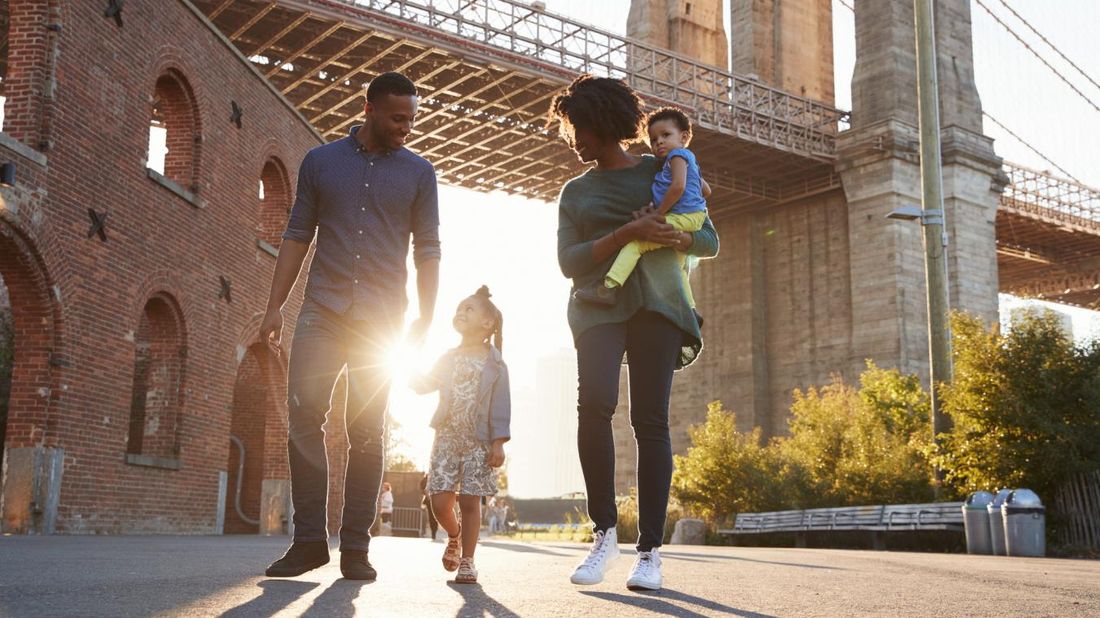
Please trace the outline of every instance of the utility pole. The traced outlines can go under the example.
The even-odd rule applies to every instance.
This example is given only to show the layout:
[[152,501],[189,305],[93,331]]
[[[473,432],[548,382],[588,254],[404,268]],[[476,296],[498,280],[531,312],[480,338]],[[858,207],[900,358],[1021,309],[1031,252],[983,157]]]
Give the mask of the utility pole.
[[920,142],[920,163],[922,182],[922,205],[921,218],[924,234],[931,383],[931,404],[933,439],[938,442],[940,434],[951,430],[951,419],[944,414],[940,397],[941,385],[951,382],[953,370],[952,365],[946,254],[947,242],[943,201],[937,67],[933,6],[934,0],[914,0],[916,39],[918,102]]

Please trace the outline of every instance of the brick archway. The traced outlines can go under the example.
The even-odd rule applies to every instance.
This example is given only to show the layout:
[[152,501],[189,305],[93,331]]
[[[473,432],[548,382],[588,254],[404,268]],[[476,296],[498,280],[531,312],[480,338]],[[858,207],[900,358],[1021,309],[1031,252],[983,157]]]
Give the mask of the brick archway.
[[[6,413],[3,425],[1,458],[6,461],[7,472],[4,476],[2,521],[0,527],[5,532],[24,533],[36,530],[50,531],[56,511],[56,500],[52,510],[41,503],[43,487],[38,487],[38,495],[34,495],[35,479],[44,450],[54,451],[57,444],[56,419],[50,415],[58,393],[56,385],[63,362],[58,343],[58,307],[50,297],[51,281],[31,245],[5,221],[0,218],[0,272],[11,328],[10,378],[6,387],[0,387],[0,394],[7,394],[3,403]],[[35,505],[48,508],[31,509]]]
[[291,204],[291,197],[292,193],[286,168],[280,159],[276,157],[269,157],[264,164],[260,178],[261,192],[259,211],[258,238],[278,250],[281,243],[281,235],[286,226]]
[[[281,493],[289,488],[278,487],[290,477],[285,458],[286,440],[286,424],[280,399],[285,393],[285,374],[282,366],[263,344],[254,343],[246,349],[239,362],[233,393],[230,424],[230,445],[226,467],[228,477],[224,516],[224,533],[229,534],[269,534],[284,527],[285,505],[279,504]],[[240,489],[239,512],[237,506],[237,485]],[[242,446],[244,458],[243,471],[241,465]]]

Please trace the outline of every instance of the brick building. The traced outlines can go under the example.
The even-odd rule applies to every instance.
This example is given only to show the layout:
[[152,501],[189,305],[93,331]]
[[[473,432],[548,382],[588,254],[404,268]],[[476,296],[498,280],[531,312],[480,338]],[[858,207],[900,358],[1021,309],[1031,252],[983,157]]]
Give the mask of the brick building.
[[[254,345],[300,158],[322,140],[309,124],[191,4],[182,0],[135,0],[125,3],[119,19],[103,13],[108,2],[0,1],[4,42],[0,70],[4,106],[0,163],[15,165],[16,181],[0,190],[0,310],[11,315],[14,348],[3,445],[2,526],[3,532],[128,533],[280,532],[285,529],[289,484],[286,460],[285,359]],[[245,450],[240,518],[234,505],[239,452],[230,435],[237,437]],[[301,280],[288,306],[284,341],[289,342],[302,293]],[[333,443],[329,461],[342,472],[343,445]],[[168,148],[162,164],[155,160],[158,138]],[[338,518],[340,497],[334,490],[330,506]]]

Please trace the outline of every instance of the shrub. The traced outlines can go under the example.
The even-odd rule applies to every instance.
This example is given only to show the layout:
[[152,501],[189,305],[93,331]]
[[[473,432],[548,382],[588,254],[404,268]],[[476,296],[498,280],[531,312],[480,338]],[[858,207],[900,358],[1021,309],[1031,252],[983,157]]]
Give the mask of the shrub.
[[946,478],[961,494],[980,489],[1028,487],[1049,503],[1059,487],[1075,474],[1100,467],[1100,349],[1095,344],[1077,348],[1062,331],[1053,317],[1033,312],[1022,319],[1006,335],[985,327],[979,319],[962,314],[953,315],[954,380],[943,391],[944,409],[954,421],[953,431],[944,435],[935,460],[945,470]]

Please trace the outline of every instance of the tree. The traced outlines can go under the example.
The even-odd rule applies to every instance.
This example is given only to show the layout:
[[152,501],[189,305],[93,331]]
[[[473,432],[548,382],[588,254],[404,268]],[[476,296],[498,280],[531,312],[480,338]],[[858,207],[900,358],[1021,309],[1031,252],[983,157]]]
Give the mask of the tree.
[[845,384],[836,376],[830,385],[794,392],[789,437],[777,440],[776,445],[789,467],[804,470],[808,478],[802,490],[802,504],[813,506],[834,506],[928,501],[932,499],[932,469],[928,454],[931,430],[929,418],[929,400],[916,377],[893,370],[882,369],[868,362],[866,371],[861,375],[859,389]]
[[981,489],[1028,487],[1049,502],[1059,487],[1075,473],[1100,468],[1100,348],[1095,344],[1077,348],[1051,315],[1032,313],[1023,317],[1006,335],[988,328],[977,318],[963,314],[953,316],[955,379],[944,391],[944,409],[954,420],[954,430],[944,437],[935,461],[945,470],[947,481],[963,493]]
[[787,495],[783,480],[787,476],[783,463],[775,449],[762,446],[759,427],[748,433],[737,432],[734,414],[723,409],[720,401],[709,404],[706,422],[689,430],[692,445],[684,456],[676,456],[672,488],[673,495],[686,507],[702,516],[713,519],[744,511],[763,511],[785,508],[791,503],[791,496]]

